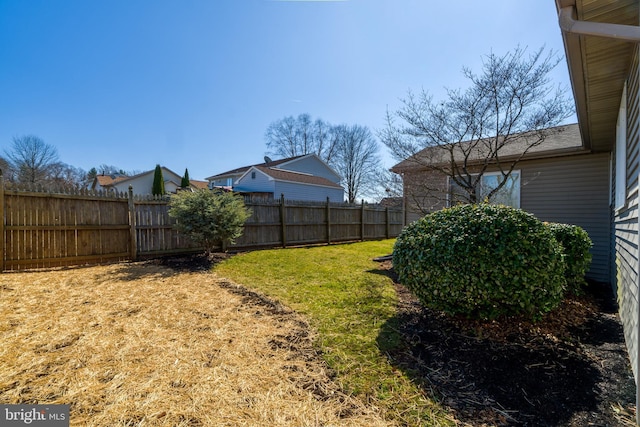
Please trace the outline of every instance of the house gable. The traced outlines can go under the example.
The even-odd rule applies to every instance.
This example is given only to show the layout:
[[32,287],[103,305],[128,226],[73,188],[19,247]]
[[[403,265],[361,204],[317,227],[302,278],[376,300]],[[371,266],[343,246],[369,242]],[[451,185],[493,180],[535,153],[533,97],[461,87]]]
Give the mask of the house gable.
[[335,183],[340,183],[341,177],[335,171],[315,154],[311,154],[303,156],[297,157],[286,162],[276,165],[269,165],[269,167],[298,172],[307,173],[327,179]]
[[[119,176],[115,177],[107,176],[97,176],[91,188],[97,189],[112,190],[120,192],[127,192],[130,185],[132,187],[134,194],[143,195],[151,195],[155,169],[132,176]],[[169,193],[175,192],[180,186],[182,177],[164,166],[161,167],[165,186],[165,190]]]

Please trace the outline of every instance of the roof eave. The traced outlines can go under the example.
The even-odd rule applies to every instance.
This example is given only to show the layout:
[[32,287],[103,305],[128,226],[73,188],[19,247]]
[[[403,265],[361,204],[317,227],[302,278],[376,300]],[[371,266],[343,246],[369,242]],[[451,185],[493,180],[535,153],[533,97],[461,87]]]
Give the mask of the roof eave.
[[616,123],[621,94],[630,69],[633,50],[640,36],[638,25],[638,0],[618,0],[614,2],[606,0],[556,0],[566,57],[584,146],[594,152],[610,152],[615,141]]
[[[580,36],[562,31],[562,35],[567,65],[575,103],[576,113],[584,147],[589,150],[591,149],[591,144],[589,123],[588,116],[585,75],[583,65],[581,42]],[[559,12],[563,8],[571,6],[575,8],[575,0],[556,0],[556,4]]]

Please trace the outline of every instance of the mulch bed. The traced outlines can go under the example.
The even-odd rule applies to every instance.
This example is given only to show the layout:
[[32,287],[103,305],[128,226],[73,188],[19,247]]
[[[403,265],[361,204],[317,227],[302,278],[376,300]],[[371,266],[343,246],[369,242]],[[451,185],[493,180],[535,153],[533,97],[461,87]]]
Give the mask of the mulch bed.
[[426,309],[401,285],[397,283],[389,261],[379,264],[394,279],[400,301],[398,314],[392,323],[403,339],[403,345],[389,355],[392,363],[404,371],[452,412],[461,423],[474,426],[496,425],[557,426],[616,426],[635,425],[635,388],[613,294],[609,285],[591,283],[583,296],[569,298],[558,308],[535,324],[517,317],[488,322],[471,321],[463,318],[453,318],[436,311]]

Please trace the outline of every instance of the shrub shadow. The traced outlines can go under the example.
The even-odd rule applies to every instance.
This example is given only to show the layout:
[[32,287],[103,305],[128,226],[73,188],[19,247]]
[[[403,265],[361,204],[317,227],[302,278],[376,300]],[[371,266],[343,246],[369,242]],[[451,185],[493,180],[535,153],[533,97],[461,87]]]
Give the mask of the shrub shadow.
[[[213,253],[208,256],[203,253],[195,253],[191,254],[166,256],[119,264],[120,268],[115,272],[110,272],[108,277],[112,279],[125,280],[135,280],[152,277],[164,278],[176,276],[182,273],[207,272],[211,271],[214,265],[232,256],[231,254],[225,253]],[[148,268],[153,266],[165,267],[161,269]]]

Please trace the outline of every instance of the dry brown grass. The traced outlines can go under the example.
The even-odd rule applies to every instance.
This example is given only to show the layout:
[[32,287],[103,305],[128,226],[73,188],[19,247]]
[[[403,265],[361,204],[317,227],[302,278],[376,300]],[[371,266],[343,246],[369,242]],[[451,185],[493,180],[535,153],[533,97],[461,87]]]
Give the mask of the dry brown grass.
[[40,272],[1,274],[0,279],[0,403],[71,404],[71,425],[94,426],[365,426],[387,425],[373,409],[342,393],[337,385],[331,381],[325,365],[314,350],[312,333],[304,320],[294,313],[265,303],[218,281],[215,275],[205,272],[179,272],[148,262]]

